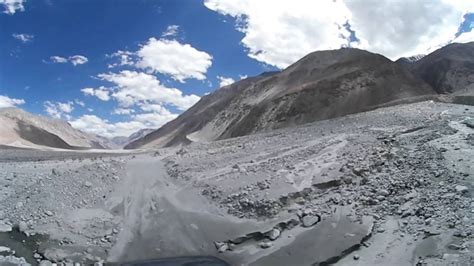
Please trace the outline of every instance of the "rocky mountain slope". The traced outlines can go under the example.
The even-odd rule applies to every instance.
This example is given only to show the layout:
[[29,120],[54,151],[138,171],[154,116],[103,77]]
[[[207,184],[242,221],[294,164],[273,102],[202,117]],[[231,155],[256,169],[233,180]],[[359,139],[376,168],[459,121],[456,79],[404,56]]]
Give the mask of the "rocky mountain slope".
[[67,149],[107,148],[103,140],[99,138],[75,129],[65,121],[57,120],[31,114],[20,109],[14,108],[2,108],[0,111],[0,142],[0,146],[9,146],[29,148],[40,148],[45,147]]
[[474,42],[462,44],[454,43],[446,46],[430,54],[415,62],[412,67],[415,73],[434,88],[439,93],[452,93],[458,95],[474,95]]
[[206,96],[202,97],[200,101],[193,106],[174,120],[169,122],[159,129],[141,138],[131,142],[124,147],[127,149],[132,149],[141,147],[148,143],[152,143],[159,146],[169,146],[177,144],[191,142],[187,139],[187,135],[199,130],[213,119],[230,104],[232,100],[244,90],[254,85],[259,81],[275,73],[263,73],[262,75],[255,77],[248,78],[238,81],[233,84],[221,88]]
[[313,52],[281,72],[243,80],[218,90],[207,96],[179,117],[158,130],[137,141],[131,143],[124,148],[153,147],[160,147],[192,142],[204,142],[246,135],[261,131],[306,123],[373,109],[380,105],[401,99],[424,95],[435,94],[434,90],[422,80],[414,76],[403,67],[380,55],[357,49],[346,48],[337,50]]
[[147,128],[143,128],[145,129],[141,129],[136,132],[131,134],[127,139],[127,143],[129,143],[137,140],[144,137],[145,136],[152,132],[156,130],[157,129]]

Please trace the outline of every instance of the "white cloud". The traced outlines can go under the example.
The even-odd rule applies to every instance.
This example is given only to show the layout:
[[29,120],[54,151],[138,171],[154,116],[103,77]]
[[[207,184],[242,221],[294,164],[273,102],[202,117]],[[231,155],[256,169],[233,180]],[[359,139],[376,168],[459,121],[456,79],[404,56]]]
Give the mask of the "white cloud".
[[60,56],[51,56],[50,58],[51,62],[56,63],[66,63],[69,61],[65,58]]
[[127,116],[130,121],[118,122],[110,122],[93,115],[84,115],[76,119],[68,121],[76,128],[91,133],[101,135],[106,137],[127,136],[142,128],[158,128],[167,122],[179,116],[165,107],[170,104],[180,110],[185,110],[201,99],[195,95],[185,95],[179,90],[175,88],[169,88],[165,86],[153,75],[145,73],[125,70],[118,73],[104,73],[97,76],[100,79],[114,84],[108,88],[102,86],[98,89],[90,88],[85,88],[81,90],[85,95],[92,95],[100,98],[100,92],[104,93],[108,99],[113,99],[118,102],[118,106],[112,112],[112,114]]
[[30,42],[33,41],[34,37],[34,35],[28,34],[19,34],[13,33],[15,34],[12,34],[13,37],[18,40],[24,43]]
[[169,25],[166,29],[162,34],[162,37],[173,37],[177,36],[179,30],[179,26],[177,25]]
[[95,95],[94,91],[95,93],[95,89],[91,88],[85,88],[81,89],[81,93],[82,91],[84,94],[85,95],[90,95],[94,96]]
[[59,119],[62,118],[70,119],[69,113],[71,113],[74,109],[73,104],[75,103],[68,101],[70,102],[58,102],[44,101],[44,106],[46,113],[52,117]]
[[88,62],[88,58],[84,56],[80,55],[73,55],[75,56],[71,56],[67,59],[69,59],[69,63],[70,61],[74,66],[79,65],[80,65],[84,64]]
[[219,86],[222,87],[229,85],[235,82],[235,80],[231,78],[221,77],[223,76],[217,76],[217,77],[219,80],[220,81]]
[[174,119],[178,116],[177,114],[173,114],[169,112],[165,112],[167,113],[146,113],[138,114],[133,116],[134,120],[143,123],[144,127],[141,128],[158,128],[165,124],[166,123]]
[[257,1],[249,0],[205,0],[205,6],[224,15],[229,15],[238,19],[237,29],[245,34],[241,42],[247,50],[248,56],[257,60],[280,68],[284,68],[312,51],[326,49],[335,49],[348,44],[349,31],[343,27],[350,13],[341,1],[325,0],[299,0],[295,1],[275,0],[261,0]]
[[[60,56],[51,56],[50,58],[50,62],[55,63],[65,63],[69,62],[75,66],[78,65],[84,64],[88,62],[88,58],[84,56],[80,55],[74,55],[67,58]],[[47,63],[49,62],[45,61],[43,62]]]
[[170,113],[166,108],[159,104],[143,103],[145,104],[140,105],[140,107],[143,111],[150,112],[158,113],[163,114],[168,114]]
[[112,123],[107,120],[102,119],[94,115],[84,115],[74,120],[70,120],[69,123],[75,128],[87,132],[103,136],[110,138],[118,136],[128,136],[137,131],[144,128],[158,128],[178,116],[174,114],[166,114],[146,113],[132,116],[132,121]]
[[357,36],[361,41],[358,47],[382,54],[394,61],[400,57],[421,54],[426,54],[452,41],[460,26],[464,19],[463,16],[469,10],[474,11],[474,1],[430,0],[432,1],[371,1],[369,5],[365,0],[347,0],[347,5],[351,12],[350,25],[356,32]]
[[119,58],[121,62],[109,64],[108,67],[109,68],[117,67],[120,66],[133,65],[135,64],[133,60],[134,53],[133,53],[129,51],[124,51],[120,50],[110,55],[108,55],[108,57],[113,58]]
[[84,102],[77,99],[76,100],[75,98],[74,103],[82,107],[85,107],[85,103]]
[[101,87],[97,89],[91,88],[84,88],[80,91],[84,93],[84,95],[96,96],[99,99],[103,101],[109,101],[110,99],[109,91],[104,87],[102,85]]
[[25,103],[26,102],[22,99],[9,98],[9,97],[4,95],[0,95],[0,108],[13,107],[17,105],[21,105]]
[[453,42],[460,43],[474,42],[474,29],[473,29],[469,32],[465,32],[459,35]]
[[239,77],[242,81],[242,79],[245,79],[249,76],[247,75],[239,75]]
[[149,74],[138,72],[125,70],[118,73],[99,74],[98,77],[103,80],[116,84],[116,88],[112,95],[122,106],[127,107],[137,104],[139,105],[147,102],[151,102],[159,104],[169,104],[173,105],[179,109],[184,110],[190,107],[200,99],[197,95],[185,95],[179,90],[175,88],[169,88],[160,83],[160,81],[154,76]]
[[0,0],[0,5],[4,5],[3,6],[5,10],[2,12],[4,13],[12,15],[17,11],[24,11],[24,5],[23,5],[26,0]]
[[204,81],[207,70],[212,64],[212,56],[202,51],[200,51],[188,44],[181,44],[175,40],[171,40],[150,38],[147,43],[143,45],[136,53],[140,60],[136,64],[137,67],[145,69],[151,73],[160,73],[169,75],[174,79],[182,82],[186,79],[193,78]]
[[105,90],[99,89],[97,91],[96,89],[94,93],[96,97],[103,101],[108,101],[110,99],[109,92]]
[[111,138],[117,136],[127,136],[135,132],[139,129],[143,128],[143,123],[136,121],[112,123],[106,120],[104,120],[94,115],[84,115],[74,120],[69,120],[69,123],[75,128],[89,133]]
[[[205,75],[208,69],[212,64],[212,56],[191,46],[190,44],[183,44],[175,40],[150,38],[146,43],[142,44],[136,52],[121,50],[106,56],[110,58],[118,58],[119,61],[108,65],[109,68],[124,66],[134,66],[135,68],[144,69],[148,74],[159,73],[169,76],[180,82],[184,83],[186,79],[195,79],[202,80],[207,79]],[[163,36],[170,37],[175,36],[179,30],[179,26],[171,24],[163,34]]]
[[135,110],[128,108],[116,108],[112,113],[112,114],[123,115],[127,115],[131,114],[135,112]]
[[61,114],[57,107],[52,103],[48,101],[44,103],[44,106],[46,113],[52,117],[57,118],[59,119],[61,116]]
[[61,112],[68,113],[72,112],[74,108],[73,107],[73,103],[71,102],[64,103],[58,102],[60,103],[57,103],[58,108]]
[[[264,63],[283,68],[311,52],[319,50],[335,49],[349,45],[385,55],[391,59],[418,54],[424,54],[452,41],[463,19],[463,15],[474,10],[474,1],[468,0],[394,1],[384,0],[297,0],[293,1],[277,0],[205,0],[205,6],[221,14],[231,16],[237,19],[237,29],[244,33],[242,43],[250,57]],[[346,26],[348,21],[360,42],[350,42],[350,33]]]

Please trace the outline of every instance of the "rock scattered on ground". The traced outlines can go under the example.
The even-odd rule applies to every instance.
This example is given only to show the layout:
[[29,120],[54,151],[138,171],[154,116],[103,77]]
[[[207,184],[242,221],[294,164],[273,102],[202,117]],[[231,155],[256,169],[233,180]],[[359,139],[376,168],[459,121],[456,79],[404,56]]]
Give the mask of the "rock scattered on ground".
[[[184,147],[163,149],[140,155],[164,163],[167,174],[158,187],[186,188],[184,192],[201,208],[225,220],[228,225],[237,220],[258,225],[243,233],[239,232],[219,240],[209,236],[201,244],[212,249],[216,256],[234,259],[242,263],[267,259],[286,249],[300,253],[301,257],[319,256],[320,263],[335,257],[339,265],[350,265],[355,262],[366,265],[389,264],[391,258],[416,258],[406,264],[426,263],[445,265],[449,263],[468,264],[472,259],[474,237],[472,192],[474,172],[474,131],[463,121],[474,114],[474,108],[459,105],[426,102],[386,108],[297,127],[209,143],[194,143]],[[126,216],[120,206],[122,189],[131,191],[149,201],[131,201],[149,214],[162,214],[164,203],[155,195],[145,193],[155,182],[138,187],[122,182],[130,181],[125,168],[127,160],[139,160],[131,155],[46,152],[0,150],[0,203],[0,231],[11,231],[14,224],[22,234],[46,233],[53,241],[44,241],[49,245],[31,252],[39,254],[32,259],[38,263],[44,260],[61,262],[67,260],[91,263],[105,261],[120,238],[130,231],[123,225],[147,224],[146,215]],[[318,235],[328,249],[337,245],[338,254],[327,257],[312,248],[312,254],[304,253],[304,247],[293,244],[303,243],[309,248],[312,242],[305,238],[321,228],[331,228],[333,221],[343,221],[342,236],[360,235],[354,245],[343,248],[324,232]],[[428,240],[438,243],[440,248],[426,253],[418,253]],[[183,229],[195,239],[200,239],[203,225]],[[372,218],[369,234],[359,227],[367,216]],[[253,247],[254,256],[238,256],[247,247]],[[167,244],[178,240],[169,238]],[[186,219],[185,225],[194,224]],[[405,254],[397,253],[401,248]]]

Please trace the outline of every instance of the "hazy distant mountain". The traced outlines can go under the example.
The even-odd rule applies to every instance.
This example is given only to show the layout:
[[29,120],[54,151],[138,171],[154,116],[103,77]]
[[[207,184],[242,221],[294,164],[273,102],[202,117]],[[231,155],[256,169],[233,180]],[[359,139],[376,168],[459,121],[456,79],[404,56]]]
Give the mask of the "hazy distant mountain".
[[148,128],[144,128],[146,129],[141,129],[136,132],[131,134],[127,139],[127,143],[129,143],[137,140],[144,137],[150,133],[156,130],[157,129]]
[[418,75],[435,89],[439,93],[467,94],[474,95],[474,42],[462,44],[454,43],[437,50],[414,63],[413,69]]
[[110,142],[110,146],[114,148],[122,148],[127,144],[129,143],[137,140],[156,130],[157,129],[148,128],[144,128],[146,129],[141,129],[136,132],[132,133],[131,135],[127,137],[123,136],[118,136],[107,140]]
[[101,139],[91,135],[75,129],[65,121],[34,115],[17,108],[2,108],[0,111],[0,145],[9,146],[33,148],[50,147],[54,148],[71,149],[103,148],[107,148],[103,143]]
[[156,131],[137,141],[131,143],[125,148],[150,147],[160,147],[195,141],[209,141],[245,135],[264,130],[290,126],[344,115],[372,109],[382,104],[405,98],[435,93],[431,87],[400,65],[380,55],[357,49],[346,48],[337,50],[313,52],[281,72],[243,80],[222,88],[203,98],[196,104],[177,118]]
[[[121,149],[123,146],[123,144],[121,145],[118,144],[112,139],[99,135],[92,134],[93,139],[97,139],[101,146],[106,147],[110,149]],[[126,138],[128,137],[123,137]]]
[[120,148],[127,144],[129,139],[128,137],[122,136],[118,136],[110,139],[108,140],[113,144],[115,148]]

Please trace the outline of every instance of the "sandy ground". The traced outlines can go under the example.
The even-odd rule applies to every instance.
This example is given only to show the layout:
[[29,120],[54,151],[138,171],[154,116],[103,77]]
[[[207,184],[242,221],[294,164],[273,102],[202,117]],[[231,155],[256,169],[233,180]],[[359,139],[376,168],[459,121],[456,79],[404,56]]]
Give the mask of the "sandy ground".
[[[195,143],[188,146],[130,154],[102,154],[82,152],[69,153],[53,151],[1,150],[0,155],[0,230],[12,226],[14,231],[0,233],[0,245],[16,251],[0,251],[4,261],[24,257],[31,265],[45,260],[54,261],[94,262],[99,261],[119,262],[187,255],[211,255],[222,259],[233,265],[322,265],[334,263],[341,265],[448,265],[473,265],[473,198],[474,130],[463,121],[474,116],[474,107],[426,102],[387,108],[298,127],[210,143]],[[27,246],[22,252],[20,242]],[[25,242],[18,239],[26,234]]]

